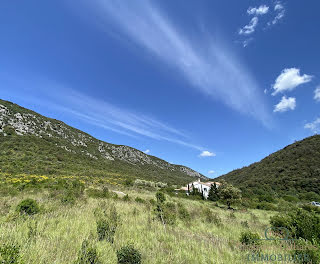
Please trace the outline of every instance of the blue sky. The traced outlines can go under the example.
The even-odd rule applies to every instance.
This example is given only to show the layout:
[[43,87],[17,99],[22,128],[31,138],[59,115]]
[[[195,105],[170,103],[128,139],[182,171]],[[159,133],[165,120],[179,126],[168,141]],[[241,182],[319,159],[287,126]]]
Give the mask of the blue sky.
[[188,166],[210,177],[215,177],[254,162],[291,143],[320,131],[320,66],[319,1],[309,1],[303,4],[299,0],[281,1],[214,1],[210,0],[192,1],[158,1],[70,0],[40,1],[30,0],[26,1],[1,1],[0,6],[0,98],[12,101],[47,116],[61,120],[94,136],[110,143],[128,145],[171,162]]

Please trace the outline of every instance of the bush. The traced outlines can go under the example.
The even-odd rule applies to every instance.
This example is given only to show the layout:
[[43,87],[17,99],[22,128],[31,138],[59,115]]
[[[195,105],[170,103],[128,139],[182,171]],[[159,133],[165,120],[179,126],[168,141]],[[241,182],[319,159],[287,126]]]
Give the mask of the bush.
[[96,219],[97,228],[98,240],[102,240],[106,239],[108,242],[113,243],[116,230],[120,222],[120,218],[117,213],[116,209],[113,205],[108,212],[105,210],[99,214],[100,213],[97,213],[98,217],[97,221]]
[[74,194],[72,192],[68,191],[68,192],[64,194],[61,198],[61,203],[65,204],[66,205],[74,205],[76,200],[76,198]]
[[299,202],[299,199],[297,197],[289,195],[286,195],[282,197],[285,201],[290,202],[296,202],[294,203]]
[[40,209],[38,204],[35,200],[31,199],[26,199],[22,201],[17,205],[16,210],[21,214],[33,215],[39,213]]
[[189,222],[191,219],[190,213],[189,212],[182,204],[178,204],[178,214],[180,219],[184,221]]
[[0,247],[0,263],[5,264],[16,264],[20,263],[20,257],[19,253],[20,251],[20,247],[12,243],[7,243],[9,244],[2,244]]
[[175,203],[169,202],[165,204],[163,208],[163,214],[165,223],[171,225],[175,224],[176,220],[177,212]]
[[141,264],[141,253],[131,245],[125,245],[127,246],[123,246],[120,250],[117,250],[117,254],[118,264]]
[[295,247],[296,249],[291,252],[293,256],[300,256],[303,258],[299,260],[298,263],[308,264],[309,263],[320,263],[320,249],[319,245],[312,245],[309,241],[301,239],[298,240],[300,241],[295,241]]
[[306,204],[302,205],[302,208],[307,211],[310,212],[314,212],[320,214],[320,207],[315,206],[310,204]]
[[110,196],[110,194],[108,189],[105,185],[102,189],[103,190],[99,189],[96,189],[92,188],[88,190],[87,191],[88,196],[94,198],[109,198]]
[[82,243],[80,252],[79,253],[78,258],[75,263],[76,264],[100,264],[101,262],[99,260],[97,252],[96,247],[91,244],[90,244],[88,240],[84,240]]
[[208,208],[206,208],[203,212],[205,219],[206,222],[216,224],[214,225],[220,226],[222,225],[222,221],[220,217],[215,213],[214,213]]
[[283,227],[288,229],[292,238],[302,238],[313,242],[314,240],[320,243],[320,217],[313,212],[309,212],[301,209],[297,209],[286,214],[280,214],[271,218],[270,223],[272,227],[276,228]]
[[176,222],[176,218],[177,212],[175,203],[170,203],[172,202],[165,203],[166,198],[164,194],[161,192],[157,192],[156,194],[157,200],[156,205],[154,209],[154,211],[158,219],[164,224],[173,224]]
[[242,232],[240,237],[240,241],[243,245],[252,246],[256,246],[260,244],[261,243],[259,234],[248,231],[244,231],[246,232]]
[[257,209],[265,210],[269,210],[273,211],[277,210],[277,208],[274,204],[263,201],[263,202],[258,203],[257,205]]
[[135,202],[140,203],[145,203],[145,200],[139,197],[136,197],[135,200]]
[[166,201],[166,197],[165,197],[164,193],[160,192],[157,192],[156,195],[157,202],[161,204],[165,202]]

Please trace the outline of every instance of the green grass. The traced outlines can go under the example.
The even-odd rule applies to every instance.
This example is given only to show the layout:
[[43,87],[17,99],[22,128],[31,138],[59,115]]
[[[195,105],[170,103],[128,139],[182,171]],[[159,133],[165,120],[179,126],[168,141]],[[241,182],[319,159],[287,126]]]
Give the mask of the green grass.
[[[165,226],[154,216],[153,207],[148,201],[155,198],[155,192],[131,189],[129,190],[121,189],[133,199],[129,201],[124,201],[119,198],[98,199],[90,198],[85,196],[76,200],[75,205],[63,205],[59,199],[52,198],[48,190],[41,190],[34,194],[32,190],[13,196],[0,197],[0,238],[2,242],[11,242],[20,245],[20,255],[25,263],[59,263],[63,264],[72,263],[77,259],[83,240],[88,239],[94,243],[102,263],[117,263],[116,251],[123,246],[131,243],[141,252],[144,263],[244,263],[245,254],[239,241],[241,232],[249,230],[263,235],[264,230],[268,225],[270,216],[275,212],[258,210],[238,211],[234,212],[235,217],[231,217],[229,210],[215,207],[213,203],[206,201],[198,201],[187,199],[167,196],[168,201],[181,204],[187,209],[191,216],[191,220],[186,222],[180,219],[174,224]],[[116,232],[114,244],[103,241],[98,241],[96,231],[96,223],[94,212],[96,208],[109,207],[113,203],[121,219],[121,223]],[[33,216],[19,216],[15,210],[18,203],[26,197],[37,200],[41,208],[41,212]],[[222,219],[222,225],[217,226],[207,222],[204,213],[207,207]],[[242,226],[241,221],[248,221],[249,229]],[[30,226],[36,226],[36,231],[30,235]],[[143,199],[146,203],[135,202],[136,197]],[[275,249],[280,250],[280,246],[275,245]]]

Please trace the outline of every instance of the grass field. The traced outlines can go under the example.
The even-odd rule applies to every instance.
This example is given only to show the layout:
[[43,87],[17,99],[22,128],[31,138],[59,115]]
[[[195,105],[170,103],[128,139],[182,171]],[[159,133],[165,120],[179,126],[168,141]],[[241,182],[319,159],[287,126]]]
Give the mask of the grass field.
[[[15,245],[21,247],[18,254],[21,263],[62,263],[60,264],[75,263],[80,253],[82,242],[87,239],[96,249],[100,263],[117,263],[117,257],[116,253],[123,245],[132,244],[141,254],[143,263],[246,263],[246,254],[251,251],[247,249],[238,241],[243,231],[249,231],[259,233],[262,238],[264,231],[269,225],[270,216],[276,214],[272,211],[254,210],[240,210],[232,211],[218,207],[214,202],[188,199],[166,195],[167,202],[175,205],[176,219],[173,223],[164,225],[155,215],[155,191],[150,191],[132,188],[128,189],[118,186],[109,186],[109,189],[119,190],[128,194],[129,199],[111,195],[107,198],[94,198],[87,189],[81,196],[69,203],[64,202],[60,197],[60,191],[54,191],[47,189],[27,189],[14,195],[2,195],[0,205],[0,235],[1,243]],[[120,218],[114,238],[114,244],[104,240],[98,240],[95,211],[106,209],[114,206]],[[31,216],[19,214],[16,210],[18,203],[27,198],[31,198],[37,201],[40,206],[40,212]],[[278,252],[282,250],[280,244],[272,243],[272,251]]]

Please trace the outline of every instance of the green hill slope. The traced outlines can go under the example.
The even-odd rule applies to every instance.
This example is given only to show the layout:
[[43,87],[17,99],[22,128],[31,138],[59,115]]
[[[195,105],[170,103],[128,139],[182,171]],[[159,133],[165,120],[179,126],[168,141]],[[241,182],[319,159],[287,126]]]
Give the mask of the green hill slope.
[[254,163],[250,166],[235,170],[223,176],[219,177],[219,179],[223,179],[237,186],[241,187],[242,191],[249,196],[253,194],[271,194],[273,193],[294,195],[309,192],[314,192],[320,195],[320,135],[315,135],[296,142],[268,156],[259,162]]
[[166,182],[172,184],[182,184],[199,177],[205,178],[203,175],[187,167],[178,165],[171,164],[156,157],[148,155],[136,149],[127,146],[110,144],[99,140],[77,129],[71,127],[60,121],[48,118],[29,110],[7,101],[0,100],[0,173],[19,174],[23,173],[30,174],[97,176],[114,178],[118,182],[123,182],[127,179],[133,179],[137,178],[155,181]]

